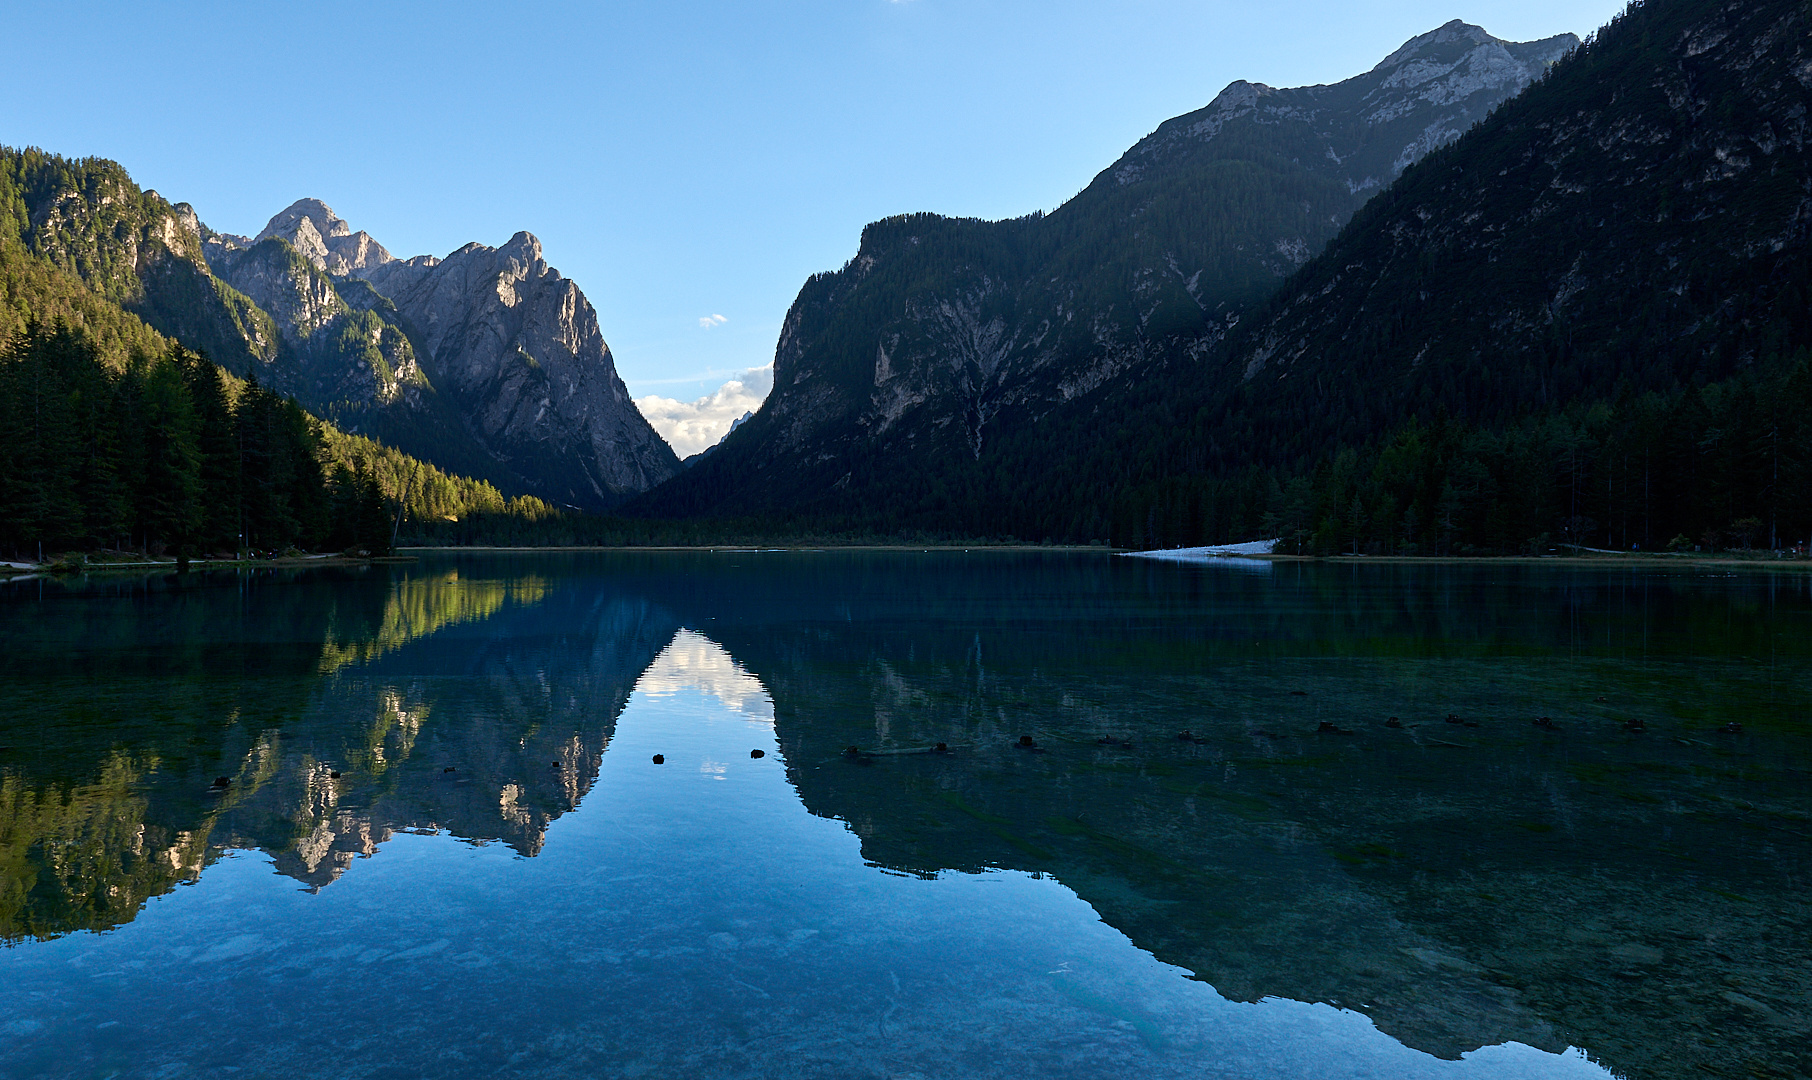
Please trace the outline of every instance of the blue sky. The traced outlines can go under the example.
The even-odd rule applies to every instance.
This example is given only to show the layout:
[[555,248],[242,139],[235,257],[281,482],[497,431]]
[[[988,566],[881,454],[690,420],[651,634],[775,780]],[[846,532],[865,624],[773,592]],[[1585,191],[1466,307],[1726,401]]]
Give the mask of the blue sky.
[[189,201],[212,228],[249,234],[297,197],[317,196],[399,255],[444,254],[471,240],[497,245],[522,228],[541,237],[547,259],[587,292],[632,393],[691,401],[770,361],[780,322],[804,278],[848,260],[865,222],[904,211],[1003,218],[1057,206],[1164,119],[1202,106],[1234,78],[1286,86],[1335,81],[1366,70],[1408,38],[1459,17],[1516,41],[1595,29],[1623,6],[1614,0],[1451,0],[1227,2],[1220,0],[796,0],[792,2],[440,3],[8,5],[8,61],[0,67],[0,143],[113,158],[173,201]]

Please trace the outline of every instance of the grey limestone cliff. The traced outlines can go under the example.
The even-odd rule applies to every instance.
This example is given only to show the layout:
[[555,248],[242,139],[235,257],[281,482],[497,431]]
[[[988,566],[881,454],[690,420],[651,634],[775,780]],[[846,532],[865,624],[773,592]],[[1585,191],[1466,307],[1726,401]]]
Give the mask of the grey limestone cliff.
[[321,201],[303,198],[276,215],[255,238],[203,231],[203,249],[218,274],[272,317],[286,347],[285,362],[269,365],[265,378],[353,431],[373,435],[445,468],[490,479],[508,492],[533,494],[557,504],[600,510],[657,484],[678,470],[678,460],[629,400],[591,306],[576,285],[547,264],[535,237],[520,232],[500,249],[470,243],[443,260],[428,256],[399,260],[363,231],[356,232]]
[[390,261],[361,272],[378,292],[393,301],[400,316],[418,334],[435,383],[457,400],[470,428],[492,453],[545,490],[566,492],[563,498],[594,506],[653,486],[677,472],[677,458],[637,410],[616,370],[593,308],[576,285],[545,262],[538,238],[521,231],[499,249],[470,243],[442,260]]

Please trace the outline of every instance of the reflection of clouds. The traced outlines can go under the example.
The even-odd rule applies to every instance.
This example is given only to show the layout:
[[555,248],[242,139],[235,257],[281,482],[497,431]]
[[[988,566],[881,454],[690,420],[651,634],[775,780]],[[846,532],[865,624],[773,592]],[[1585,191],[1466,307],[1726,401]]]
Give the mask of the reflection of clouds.
[[757,678],[747,672],[717,643],[694,631],[681,629],[640,678],[635,689],[652,696],[669,696],[683,689],[696,689],[715,697],[728,709],[754,721],[773,723],[773,704],[765,688]]

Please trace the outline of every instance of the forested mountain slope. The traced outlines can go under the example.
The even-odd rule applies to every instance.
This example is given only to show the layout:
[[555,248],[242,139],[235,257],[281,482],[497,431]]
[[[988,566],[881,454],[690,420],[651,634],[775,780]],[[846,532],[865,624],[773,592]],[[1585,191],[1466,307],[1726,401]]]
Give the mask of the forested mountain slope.
[[68,551],[106,548],[184,554],[289,548],[382,550],[389,544],[399,502],[419,521],[442,521],[478,514],[530,520],[555,516],[551,508],[527,496],[508,502],[493,486],[446,473],[369,440],[339,432],[254,380],[244,381],[165,337],[85,283],[9,239],[0,243],[0,554],[33,559]]
[[[98,159],[71,161],[36,150],[0,150],[0,237],[72,274],[164,333],[242,376],[250,374],[348,431],[371,436],[453,471],[481,477],[503,489],[589,509],[604,509],[676,472],[678,461],[631,403],[584,294],[543,261],[535,238],[521,233],[502,250],[469,244],[446,263],[428,256],[399,262],[367,234],[352,230],[319,200],[302,200],[278,214],[255,239],[214,232],[190,208],[138,188],[118,164]],[[406,311],[368,276],[414,287]]]
[[765,406],[706,462],[640,504],[652,512],[732,512],[853,507],[888,494],[866,487],[862,462],[885,459],[891,469],[960,471],[986,459],[989,446],[1072,399],[1105,385],[1139,379],[1175,333],[1216,335],[1322,246],[1363,202],[1429,149],[1450,141],[1536,77],[1578,40],[1569,35],[1527,44],[1505,42],[1457,21],[1412,40],[1363,75],[1329,86],[1280,89],[1237,81],[1206,107],[1163,124],[1051,215],[991,223],[920,214],[888,219],[865,228],[858,254],[844,270],[808,281],[787,318],[776,352],[776,387]]
[[1442,406],[1456,415],[1483,418],[1615,391],[1707,382],[1778,360],[1805,342],[1812,316],[1806,304],[1808,227],[1812,225],[1812,18],[1803,2],[1711,3],[1655,0],[1619,18],[1565,67],[1457,145],[1432,155],[1361,213],[1352,227],[1243,328],[1227,362],[1248,390],[1235,406],[1248,413],[1285,407],[1304,416],[1267,440],[1299,453],[1328,437],[1352,441],[1410,414]]
[[[1204,366],[1177,370],[1195,411],[1152,451],[1152,470],[1221,476],[1257,461],[1305,469],[1342,447],[1359,448],[1409,424],[1444,427],[1449,445],[1438,453],[1418,434],[1416,480],[1362,492],[1365,476],[1297,526],[1391,547],[1410,534],[1425,546],[1438,529],[1502,550],[1543,530],[1616,547],[1747,532],[1748,541],[1807,535],[1807,355],[1812,343],[1812,235],[1812,8],[1796,1],[1649,0],[1629,9],[1550,75],[1452,146],[1431,154],[1373,202]],[[1123,398],[1100,404],[1125,416],[1169,407]],[[1391,523],[1371,520],[1386,499],[1394,504]]]
[[694,473],[715,488],[674,485],[665,506],[759,508],[767,462],[798,464],[827,494],[810,503],[805,485],[768,504],[828,518],[975,534],[1111,540],[1137,547],[1281,536],[1304,550],[1397,552],[1530,551],[1564,539],[1596,546],[1735,546],[1805,540],[1812,529],[1812,299],[1807,290],[1812,174],[1806,135],[1812,85],[1808,5],[1793,1],[1650,0],[1633,6],[1527,90],[1449,146],[1432,152],[1360,211],[1327,248],[1230,329],[1212,318],[1151,343],[1137,375],[1105,380],[995,433],[971,456],[812,451],[756,434],[786,415],[772,403]]

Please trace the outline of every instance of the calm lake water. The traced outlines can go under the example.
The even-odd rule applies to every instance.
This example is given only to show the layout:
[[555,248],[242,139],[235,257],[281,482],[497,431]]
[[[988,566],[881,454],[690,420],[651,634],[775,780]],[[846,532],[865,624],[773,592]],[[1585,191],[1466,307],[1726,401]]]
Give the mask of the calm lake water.
[[1805,1076],[1812,1068],[1812,578],[1801,575],[1495,565],[1157,564],[1096,553],[735,553],[430,555],[403,567],[11,583],[0,587],[0,1069],[6,1077],[1687,1077]]

